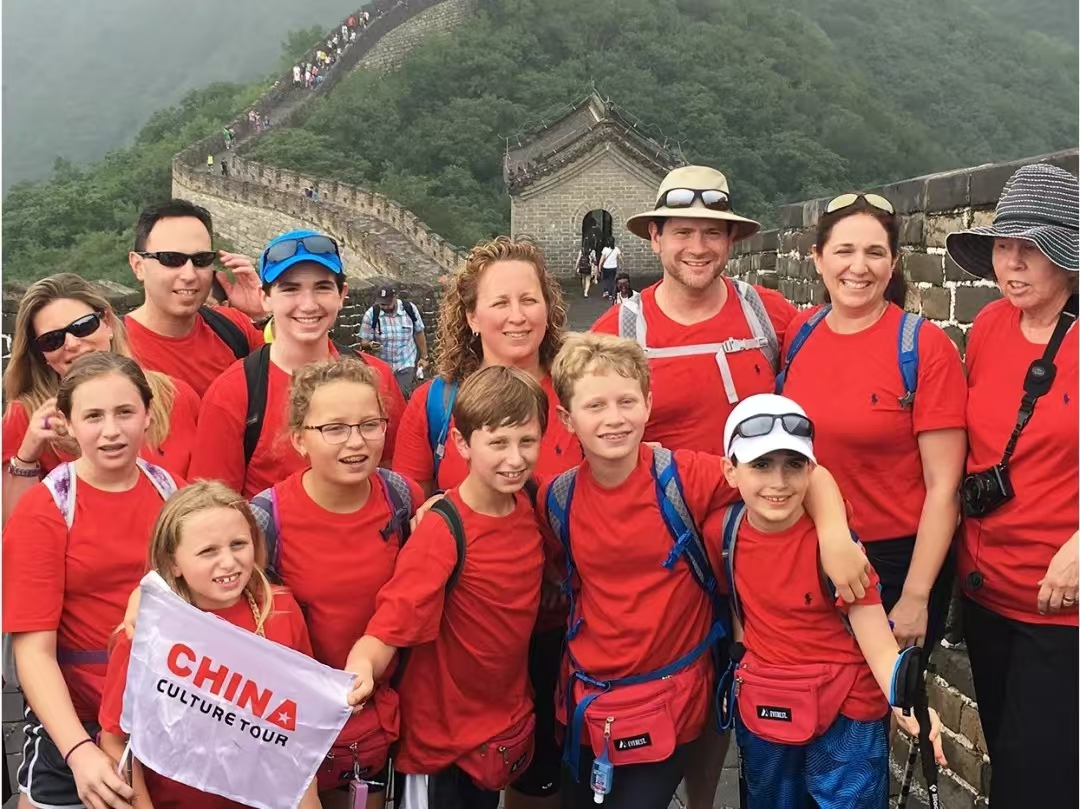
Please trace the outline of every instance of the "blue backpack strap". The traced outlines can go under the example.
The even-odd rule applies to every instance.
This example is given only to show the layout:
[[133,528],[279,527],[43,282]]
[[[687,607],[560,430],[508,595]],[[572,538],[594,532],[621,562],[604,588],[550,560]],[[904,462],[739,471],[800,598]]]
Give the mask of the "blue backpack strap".
[[741,501],[725,508],[722,522],[722,544],[723,568],[728,581],[730,595],[733,611],[741,623],[743,618],[736,588],[734,572],[734,554],[738,531],[745,514],[745,505]]
[[449,382],[440,376],[436,376],[428,388],[425,405],[428,429],[428,442],[433,458],[433,483],[438,489],[438,475],[441,461],[445,453],[445,447],[448,435],[453,406],[456,399],[458,386],[456,382]]
[[575,569],[570,543],[569,524],[570,507],[575,487],[578,467],[574,467],[562,473],[553,480],[547,491],[546,506],[548,523],[563,547],[566,558],[567,574],[561,587],[569,600],[570,612],[570,625],[567,636],[570,640],[578,633],[582,619],[576,615],[576,603],[572,585]]
[[399,546],[403,546],[408,538],[410,531],[409,521],[415,511],[415,505],[406,479],[400,474],[384,468],[380,467],[375,470],[378,479],[391,516],[390,521],[380,532],[384,540],[388,540],[392,534],[397,534],[399,541]]
[[795,357],[818,324],[831,312],[831,304],[825,304],[815,311],[803,324],[796,333],[788,349],[783,366],[776,378],[775,393],[778,395],[782,394],[788,372]]
[[915,393],[917,389],[919,364],[918,343],[918,336],[924,322],[924,318],[916,314],[905,311],[902,315],[900,327],[898,334],[898,363],[905,390],[905,394],[899,401],[902,407],[909,408],[913,405]]
[[275,487],[271,487],[255,495],[250,502],[252,512],[264,536],[266,548],[267,562],[266,572],[272,583],[280,585],[282,582],[280,573],[281,551],[281,534],[280,517]]

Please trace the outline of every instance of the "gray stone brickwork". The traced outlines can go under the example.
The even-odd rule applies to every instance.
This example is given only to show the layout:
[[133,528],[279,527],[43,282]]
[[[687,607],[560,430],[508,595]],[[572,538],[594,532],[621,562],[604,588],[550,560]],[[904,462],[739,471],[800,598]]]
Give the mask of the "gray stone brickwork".
[[473,0],[444,0],[396,27],[380,39],[358,64],[367,69],[377,71],[392,71],[400,67],[410,52],[426,37],[432,34],[446,33],[454,29],[467,19],[472,12]]

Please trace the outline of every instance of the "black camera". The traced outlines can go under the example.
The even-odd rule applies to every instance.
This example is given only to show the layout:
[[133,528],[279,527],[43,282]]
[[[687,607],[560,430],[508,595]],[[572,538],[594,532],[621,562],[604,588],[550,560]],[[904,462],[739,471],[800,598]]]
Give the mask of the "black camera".
[[982,518],[1013,498],[1015,494],[1010,480],[1007,466],[1000,463],[988,469],[965,477],[960,488],[960,492],[963,514],[968,517]]

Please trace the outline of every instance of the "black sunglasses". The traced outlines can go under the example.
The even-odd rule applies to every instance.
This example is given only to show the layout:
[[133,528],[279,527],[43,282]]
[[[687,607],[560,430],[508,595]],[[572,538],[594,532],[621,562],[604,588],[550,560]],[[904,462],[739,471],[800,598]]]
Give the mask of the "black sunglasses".
[[79,339],[85,338],[96,332],[100,327],[104,314],[100,312],[92,312],[77,319],[63,328],[47,332],[36,337],[34,341],[37,348],[43,353],[53,352],[61,348],[64,344],[68,333]]
[[717,189],[708,189],[704,190],[681,188],[673,188],[661,194],[657,201],[656,208],[690,208],[695,201],[700,199],[704,207],[711,210],[730,211],[731,207],[730,197],[728,193]]
[[332,238],[321,235],[316,235],[295,239],[291,239],[274,244],[265,250],[262,257],[262,267],[283,261],[296,255],[301,245],[307,253],[321,255],[332,254],[340,257],[338,245]]
[[767,435],[771,433],[777,421],[781,423],[783,429],[790,435],[803,438],[814,439],[814,428],[812,423],[807,417],[797,414],[784,414],[780,415],[768,414],[763,414],[748,418],[738,424],[734,429],[734,435],[749,439]]
[[174,251],[159,251],[157,252],[141,252],[137,254],[144,258],[150,258],[156,260],[164,266],[171,268],[181,268],[190,260],[195,268],[205,268],[213,264],[217,256],[213,251],[203,251],[192,254]]

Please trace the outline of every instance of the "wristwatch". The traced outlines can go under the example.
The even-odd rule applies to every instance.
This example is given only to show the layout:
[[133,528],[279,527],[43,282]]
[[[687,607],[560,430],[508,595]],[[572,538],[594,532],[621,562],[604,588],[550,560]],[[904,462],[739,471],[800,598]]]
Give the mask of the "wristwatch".
[[32,465],[28,466],[21,466],[17,465],[14,455],[9,461],[8,466],[8,470],[11,475],[17,477],[36,478],[40,477],[41,471],[41,467],[40,462],[36,462]]

